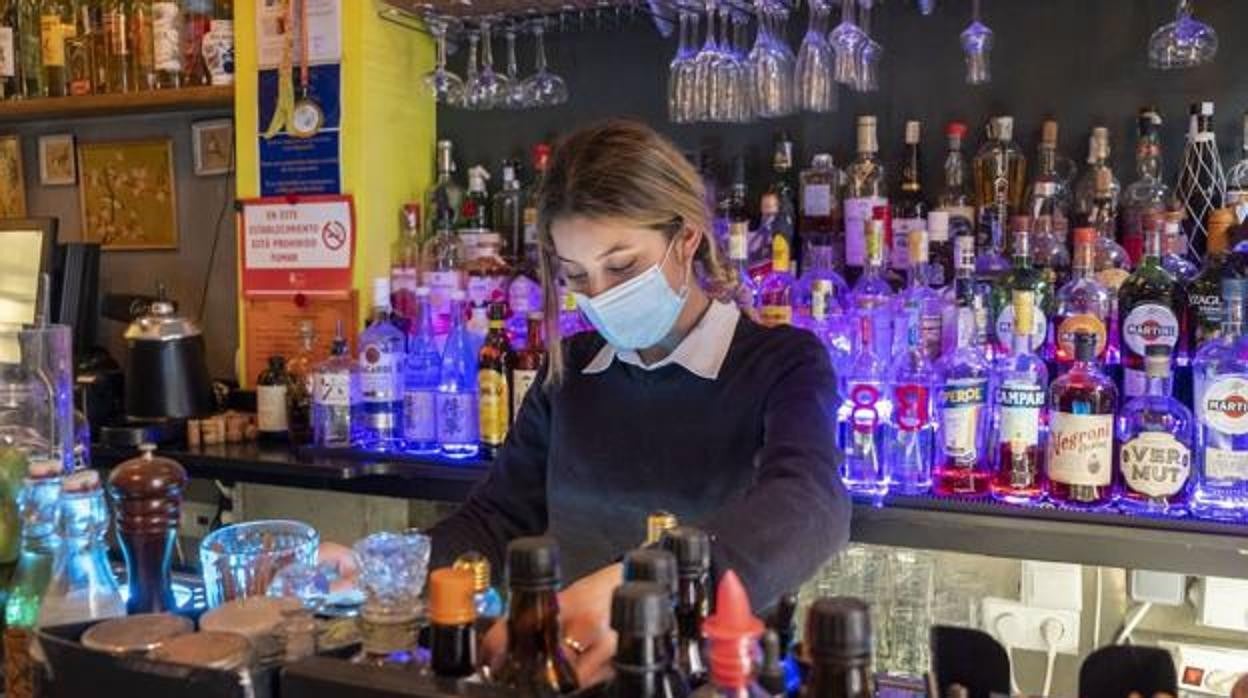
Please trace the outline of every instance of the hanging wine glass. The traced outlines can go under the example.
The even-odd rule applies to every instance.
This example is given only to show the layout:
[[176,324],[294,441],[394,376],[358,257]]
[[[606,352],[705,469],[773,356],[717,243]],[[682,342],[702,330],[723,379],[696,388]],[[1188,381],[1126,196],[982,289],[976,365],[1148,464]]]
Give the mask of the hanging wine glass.
[[459,105],[463,99],[464,91],[464,82],[459,76],[448,70],[446,65],[447,47],[447,20],[439,17],[431,17],[426,22],[430,32],[435,37],[437,61],[434,69],[424,75],[424,82],[435,100],[439,103],[450,105]]
[[980,0],[973,0],[973,16],[971,24],[961,33],[960,40],[966,63],[966,82],[971,85],[987,84],[990,80],[990,54],[993,44],[993,31],[980,21]]
[[706,0],[706,37],[702,47],[695,58],[695,80],[697,84],[694,102],[694,121],[704,121],[711,119],[712,104],[715,100],[713,77],[719,57],[719,49],[715,32],[716,0]]
[[507,86],[502,96],[501,105],[508,109],[522,109],[528,106],[526,93],[523,82],[519,75],[516,53],[516,32],[514,26],[508,26],[505,32],[505,36],[507,51],[506,58],[507,64],[506,68]]
[[1211,62],[1216,54],[1218,43],[1217,34],[1211,26],[1194,18],[1192,14],[1193,0],[1179,0],[1175,20],[1160,27],[1150,37],[1148,51],[1150,66],[1159,69],[1174,69],[1195,67]]
[[567,101],[569,94],[565,81],[559,76],[548,70],[544,39],[544,25],[542,21],[535,21],[533,28],[533,32],[535,39],[535,64],[536,72],[525,81],[529,104],[540,107],[560,105]]
[[784,24],[787,19],[787,11],[783,6],[774,5],[768,0],[755,0],[754,4],[758,21],[758,31],[754,46],[748,56],[748,65],[752,75],[751,83],[757,115],[766,119],[791,114],[794,107],[794,57],[782,37]]
[[861,12],[860,19],[860,27],[865,39],[860,46],[858,55],[857,80],[855,87],[859,92],[870,92],[878,90],[878,66],[883,50],[882,46],[870,36],[873,0],[859,0]]
[[855,21],[855,0],[842,0],[841,9],[841,21],[832,31],[828,38],[834,52],[834,80],[839,83],[854,86],[859,82],[858,62],[860,50],[867,37]]
[[669,119],[675,123],[688,123],[694,119],[690,93],[694,85],[694,58],[696,54],[693,48],[697,35],[697,14],[680,10],[679,15],[679,43],[677,51],[669,65],[668,100]]
[[830,112],[836,108],[836,83],[833,78],[834,52],[826,37],[830,8],[825,0],[811,0],[808,4],[810,16],[808,30],[804,37],[797,55],[795,79],[798,106],[804,110],[817,113]]
[[480,72],[478,68],[478,50],[480,39],[478,35],[470,32],[467,36],[468,40],[468,47],[464,75],[464,90],[461,104],[468,109],[488,109],[490,105],[482,103],[482,97],[474,88],[479,81]]

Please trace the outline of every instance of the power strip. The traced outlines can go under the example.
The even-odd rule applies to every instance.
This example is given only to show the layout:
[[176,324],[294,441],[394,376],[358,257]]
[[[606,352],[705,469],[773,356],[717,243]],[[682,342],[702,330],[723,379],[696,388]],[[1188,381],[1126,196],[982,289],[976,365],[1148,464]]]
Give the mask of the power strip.
[[1078,655],[1080,651],[1080,612],[1067,609],[1051,609],[1028,606],[1017,601],[988,597],[982,600],[982,615],[983,629],[1003,644],[1014,649],[1031,650],[1047,653],[1048,647],[1041,630],[1043,624],[1050,619],[1057,621],[1063,632],[1057,644],[1057,652],[1064,654]]

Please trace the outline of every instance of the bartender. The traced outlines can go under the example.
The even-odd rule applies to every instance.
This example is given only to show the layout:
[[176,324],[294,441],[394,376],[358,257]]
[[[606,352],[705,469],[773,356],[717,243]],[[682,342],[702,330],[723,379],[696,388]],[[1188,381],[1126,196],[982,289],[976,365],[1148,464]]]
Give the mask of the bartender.
[[[434,565],[446,565],[464,551],[479,550],[501,571],[508,542],[517,537],[548,534],[560,542],[564,580],[575,580],[559,595],[565,646],[583,686],[603,679],[616,642],[608,626],[611,592],[621,581],[620,556],[643,542],[647,513],[663,509],[712,535],[714,573],[736,570],[759,609],[801,584],[847,543],[851,505],[837,473],[840,460],[833,433],[837,403],[834,376],[826,350],[811,333],[789,327],[763,328],[732,304],[712,296],[730,297],[735,276],[723,264],[712,236],[701,177],[673,145],[644,124],[615,120],[572,133],[556,149],[536,197],[549,355],[487,477],[457,511],[431,529]],[[596,330],[559,340],[560,279]],[[486,659],[505,645],[501,625],[485,640]]]

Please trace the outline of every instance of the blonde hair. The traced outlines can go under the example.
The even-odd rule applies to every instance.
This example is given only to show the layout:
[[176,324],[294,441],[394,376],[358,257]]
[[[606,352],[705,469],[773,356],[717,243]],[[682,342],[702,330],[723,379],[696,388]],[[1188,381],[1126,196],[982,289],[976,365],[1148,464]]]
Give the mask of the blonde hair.
[[610,220],[663,232],[669,239],[689,229],[702,233],[695,255],[696,272],[713,296],[727,295],[735,284],[732,274],[723,264],[712,231],[703,182],[698,172],[673,144],[645,124],[627,120],[611,120],[578,130],[557,144],[537,193],[537,222],[548,347],[547,386],[560,382],[565,368],[559,324],[561,301],[557,272],[558,264],[550,227],[555,220],[573,216]]

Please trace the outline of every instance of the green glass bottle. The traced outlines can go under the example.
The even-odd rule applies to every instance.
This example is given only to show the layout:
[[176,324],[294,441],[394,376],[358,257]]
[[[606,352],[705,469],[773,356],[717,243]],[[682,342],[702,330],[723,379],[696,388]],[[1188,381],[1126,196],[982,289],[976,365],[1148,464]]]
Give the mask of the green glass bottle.
[[1011,251],[1012,267],[999,284],[994,284],[991,296],[991,306],[998,356],[1007,356],[1012,352],[1013,334],[1013,314],[1012,295],[1014,291],[1031,291],[1034,295],[1034,319],[1031,337],[1033,351],[1040,352],[1047,335],[1047,321],[1053,310],[1054,293],[1050,280],[1043,270],[1033,266],[1031,259],[1031,246],[1030,219],[1026,216],[1016,216],[1011,219],[1013,246]]

